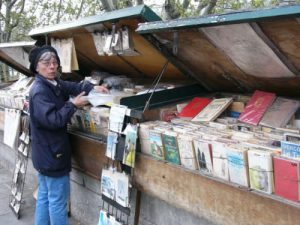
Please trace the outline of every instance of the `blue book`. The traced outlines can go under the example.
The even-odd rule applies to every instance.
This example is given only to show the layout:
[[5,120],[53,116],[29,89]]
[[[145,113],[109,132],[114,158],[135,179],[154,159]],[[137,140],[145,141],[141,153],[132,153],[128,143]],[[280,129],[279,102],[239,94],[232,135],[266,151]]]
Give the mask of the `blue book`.
[[299,160],[300,158],[300,145],[298,144],[286,141],[281,141],[282,155],[290,158],[297,159]]

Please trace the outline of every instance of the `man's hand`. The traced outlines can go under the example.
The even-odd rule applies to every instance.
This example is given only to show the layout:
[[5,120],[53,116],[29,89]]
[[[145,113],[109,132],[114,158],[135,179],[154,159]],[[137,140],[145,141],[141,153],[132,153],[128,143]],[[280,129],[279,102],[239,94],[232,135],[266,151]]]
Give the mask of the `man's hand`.
[[72,102],[77,108],[82,107],[88,104],[89,103],[87,99],[84,95],[85,95],[85,92],[84,91],[82,92],[74,98]]
[[101,85],[102,86],[94,86],[94,90],[97,92],[104,93],[109,93],[109,91],[105,86]]

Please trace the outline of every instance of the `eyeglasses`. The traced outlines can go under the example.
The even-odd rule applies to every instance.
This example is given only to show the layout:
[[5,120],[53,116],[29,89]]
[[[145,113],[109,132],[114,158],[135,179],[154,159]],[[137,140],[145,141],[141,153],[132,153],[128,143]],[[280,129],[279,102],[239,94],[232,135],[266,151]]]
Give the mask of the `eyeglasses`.
[[40,61],[40,63],[47,67],[50,67],[50,65],[57,66],[58,66],[58,62],[56,61],[51,61],[53,62],[49,61]]

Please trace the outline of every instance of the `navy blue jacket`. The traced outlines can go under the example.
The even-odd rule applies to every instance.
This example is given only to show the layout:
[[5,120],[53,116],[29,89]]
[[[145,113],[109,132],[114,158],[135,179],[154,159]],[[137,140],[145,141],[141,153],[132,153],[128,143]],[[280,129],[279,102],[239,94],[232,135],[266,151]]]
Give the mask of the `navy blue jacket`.
[[30,125],[32,149],[32,159],[34,167],[43,175],[55,177],[67,175],[71,170],[71,151],[70,144],[67,132],[67,124],[76,110],[76,108],[74,104],[68,101],[70,95],[76,96],[84,91],[88,94],[93,87],[93,84],[82,82],[84,83],[75,83],[56,79],[57,83],[56,86],[50,83],[47,79],[40,75],[36,75],[35,82],[30,91],[29,98],[30,121]]

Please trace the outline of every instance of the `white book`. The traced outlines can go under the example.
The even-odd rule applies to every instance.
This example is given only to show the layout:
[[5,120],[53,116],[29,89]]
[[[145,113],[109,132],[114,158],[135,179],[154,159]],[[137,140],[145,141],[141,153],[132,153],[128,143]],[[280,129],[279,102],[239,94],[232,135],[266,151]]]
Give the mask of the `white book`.
[[213,142],[212,145],[213,164],[213,175],[222,179],[229,181],[228,160],[227,162],[227,146],[225,143],[217,142]]
[[128,207],[129,205],[129,176],[124,173],[115,172],[116,184],[116,202],[123,206],[124,207]]
[[271,194],[272,193],[274,189],[273,168],[272,156],[272,152],[263,150],[255,149],[250,149],[248,152],[249,171],[250,183],[251,188],[264,192]]
[[141,152],[148,155],[151,155],[151,148],[149,134],[149,130],[154,128],[152,127],[154,127],[156,123],[151,121],[151,122],[140,123],[138,132],[139,134],[139,139],[141,147]]
[[199,140],[196,140],[194,139],[193,141],[197,159],[198,166],[199,170],[207,173],[212,174],[213,170],[212,159],[211,152],[210,143],[197,139]]
[[239,146],[228,146],[227,151],[227,156],[229,173],[230,181],[231,182],[244,186],[249,187],[248,163],[247,154],[247,149],[242,149],[241,150]]
[[118,134],[113,132],[109,131],[107,138],[107,139],[106,156],[114,160],[115,158],[116,151],[116,147],[118,139]]
[[178,145],[181,163],[183,167],[193,170],[197,170],[198,167],[194,148],[193,141],[192,137],[190,137],[183,135],[179,135],[177,138]]
[[215,99],[211,102],[197,115],[192,119],[192,121],[203,122],[207,122],[212,121],[218,117],[231,103],[234,100],[231,98],[221,98],[219,99]]
[[107,197],[113,200],[115,200],[116,192],[116,188],[115,190],[116,185],[115,181],[116,182],[115,178],[114,173],[112,170],[108,169],[102,169],[101,184],[101,193]]

